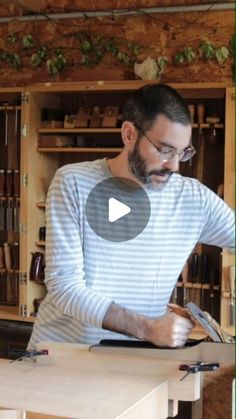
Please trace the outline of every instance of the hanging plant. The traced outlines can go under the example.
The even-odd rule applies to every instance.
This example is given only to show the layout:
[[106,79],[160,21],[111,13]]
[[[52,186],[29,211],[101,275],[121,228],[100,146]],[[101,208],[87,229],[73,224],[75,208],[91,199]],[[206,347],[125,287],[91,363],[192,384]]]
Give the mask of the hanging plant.
[[179,65],[180,64],[190,64],[194,61],[198,61],[202,59],[206,61],[215,60],[219,65],[223,65],[226,62],[230,55],[230,51],[227,46],[223,45],[224,46],[217,47],[205,40],[200,42],[199,47],[195,50],[191,47],[186,47],[175,54],[174,58],[174,62]]
[[173,65],[191,65],[193,62],[214,60],[220,66],[224,65],[228,58],[234,54],[236,49],[236,37],[232,38],[231,49],[225,45],[215,46],[207,40],[203,39],[195,48],[189,45],[177,51],[173,57],[159,56],[160,57],[150,59],[150,57],[143,61],[144,65],[139,67],[142,63],[137,63],[137,58],[141,52],[148,51],[153,57],[153,47],[141,45],[112,36],[107,36],[82,30],[84,31],[76,31],[60,36],[61,43],[67,39],[71,39],[73,43],[66,43],[66,45],[58,47],[58,40],[54,39],[43,45],[30,33],[23,33],[23,31],[8,33],[5,38],[5,42],[6,48],[0,49],[0,60],[7,63],[15,69],[19,70],[22,66],[22,61],[27,66],[27,59],[32,68],[46,67],[48,72],[52,77],[56,77],[60,73],[70,66],[83,66],[87,68],[93,68],[103,61],[106,55],[110,55],[123,65],[131,67],[135,64],[135,70],[147,75],[153,79],[155,73],[157,78],[161,76],[165,71],[169,62]]
[[[25,57],[29,58],[30,64],[34,69],[45,64],[49,74],[54,77],[61,72],[67,67],[69,62],[73,65],[83,65],[88,68],[92,68],[99,64],[107,54],[111,54],[119,62],[128,66],[132,65],[143,46],[131,42],[127,42],[116,37],[107,37],[89,33],[85,31],[81,31],[65,34],[65,38],[71,37],[78,43],[78,47],[54,47],[56,40],[49,43],[43,46],[39,45],[34,38],[32,34],[22,34],[22,32],[16,32],[7,34],[5,41],[8,48],[5,50],[0,50],[0,60],[4,61],[17,69],[21,68],[21,58]],[[73,59],[68,61],[68,55],[75,49],[80,52],[80,62],[73,62]]]
[[175,63],[178,64],[182,64],[186,63],[188,64],[192,63],[192,62],[195,58],[195,53],[192,47],[185,47],[185,48],[175,54],[174,59]]

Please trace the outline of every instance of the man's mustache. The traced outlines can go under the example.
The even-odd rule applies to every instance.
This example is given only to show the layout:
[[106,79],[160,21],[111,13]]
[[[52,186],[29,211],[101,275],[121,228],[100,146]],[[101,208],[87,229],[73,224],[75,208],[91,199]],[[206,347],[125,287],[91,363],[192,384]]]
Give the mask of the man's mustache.
[[153,171],[149,172],[149,176],[154,175],[162,176],[169,175],[173,174],[175,172],[168,169],[162,169],[160,170],[151,170]]

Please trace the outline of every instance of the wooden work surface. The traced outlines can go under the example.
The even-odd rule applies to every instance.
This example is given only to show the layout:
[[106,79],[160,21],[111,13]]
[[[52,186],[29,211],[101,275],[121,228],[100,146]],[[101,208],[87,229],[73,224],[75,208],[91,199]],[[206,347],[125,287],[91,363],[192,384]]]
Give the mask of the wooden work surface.
[[200,394],[200,385],[199,374],[190,375],[183,381],[179,381],[184,372],[178,371],[179,361],[161,360],[136,355],[131,357],[126,355],[90,352],[87,345],[59,344],[51,344],[50,355],[38,357],[38,362],[15,362],[11,363],[7,360],[0,360],[0,407],[17,409],[35,413],[28,415],[29,418],[43,418],[53,415],[57,417],[65,417],[85,419],[105,419],[116,418],[122,419],[146,418],[165,419],[168,415],[168,399],[172,399],[172,405],[176,406],[177,400],[182,399],[181,394],[187,400],[196,400]]

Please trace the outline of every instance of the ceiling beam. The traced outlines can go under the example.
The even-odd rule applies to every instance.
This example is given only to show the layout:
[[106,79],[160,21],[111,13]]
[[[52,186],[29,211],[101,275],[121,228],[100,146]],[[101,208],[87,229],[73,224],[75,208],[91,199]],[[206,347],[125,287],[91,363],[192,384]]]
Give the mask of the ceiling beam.
[[[135,10],[125,9],[118,9],[103,11],[89,11],[65,13],[48,13],[40,14],[41,8],[39,14],[33,15],[28,15],[5,17],[0,17],[0,23],[4,23],[9,22],[13,20],[24,21],[28,21],[47,20],[48,17],[55,20],[74,19],[86,17],[95,17],[106,16],[110,17],[115,15],[117,16],[138,15],[147,14],[170,13],[189,12],[212,11],[235,10],[235,2],[226,3],[215,3],[203,4],[189,5],[175,6],[161,7],[139,8]],[[27,3],[31,3],[31,0],[18,0],[18,3]],[[42,3],[38,0],[37,8]],[[33,11],[32,9],[30,6],[30,10]]]

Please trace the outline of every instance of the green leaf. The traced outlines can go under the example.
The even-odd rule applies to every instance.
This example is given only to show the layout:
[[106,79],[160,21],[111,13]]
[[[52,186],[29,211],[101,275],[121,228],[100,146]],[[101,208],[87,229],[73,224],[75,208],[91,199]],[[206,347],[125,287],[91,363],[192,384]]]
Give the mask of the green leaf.
[[224,64],[224,62],[228,59],[229,55],[229,51],[227,47],[223,46],[221,47],[216,49],[215,54],[216,59],[217,61],[220,65]]
[[19,69],[21,65],[21,63],[19,55],[17,53],[14,53],[10,54],[10,61],[12,65],[15,69]]
[[89,56],[84,54],[85,55],[82,55],[81,63],[87,67],[87,68],[91,67],[91,63],[90,58]]
[[39,56],[41,59],[41,60],[45,60],[47,56],[47,49],[44,45],[44,47],[40,48],[37,52]]
[[185,58],[183,52],[177,52],[174,57],[174,60],[176,64],[183,64],[185,62]]
[[15,33],[9,33],[8,35],[7,33],[6,39],[5,37],[7,43],[13,44],[16,43],[17,39],[17,34]]
[[184,57],[187,62],[187,63],[191,63],[195,58],[195,54],[193,48],[191,47],[185,47],[183,51]]
[[84,39],[84,40],[81,41],[81,49],[83,53],[87,53],[87,52],[91,51],[92,47],[92,45],[90,41]]
[[53,77],[55,77],[58,73],[59,72],[57,66],[56,66],[54,61],[52,59],[48,59],[46,62],[47,69],[49,74]]
[[127,46],[131,52],[135,55],[138,55],[140,51],[140,47],[138,45],[130,43],[129,41],[127,44]]
[[96,64],[100,62],[101,62],[101,61],[103,57],[103,55],[102,51],[98,50],[96,50],[95,53],[95,60]]
[[23,35],[22,40],[22,47],[26,49],[28,49],[32,47],[34,43],[33,40],[32,36],[29,34],[25,34],[27,35]]
[[206,41],[202,41],[199,47],[199,50],[202,57],[207,59],[209,60],[213,58],[215,53],[215,49],[212,44],[211,44]]
[[235,32],[231,39],[231,46],[234,58],[236,58],[236,34]]
[[106,48],[107,52],[111,53],[113,56],[117,56],[119,52],[118,46],[114,43],[111,40],[106,46]]
[[53,50],[53,55],[56,57],[60,55],[61,53],[62,55],[62,48],[60,47],[56,48]]
[[40,65],[42,61],[42,60],[39,54],[38,53],[34,53],[33,55],[32,53],[31,60],[31,65],[32,67],[36,67]]
[[158,73],[159,75],[163,73],[167,65],[168,61],[167,57],[165,56],[162,56],[158,57],[156,61],[157,61],[158,69]]
[[130,60],[129,56],[125,53],[120,51],[117,55],[117,59],[122,63],[126,64],[130,64]]
[[61,55],[58,55],[55,61],[55,64],[59,72],[62,72],[64,69],[67,62],[66,57],[65,59],[64,55],[60,54]]

